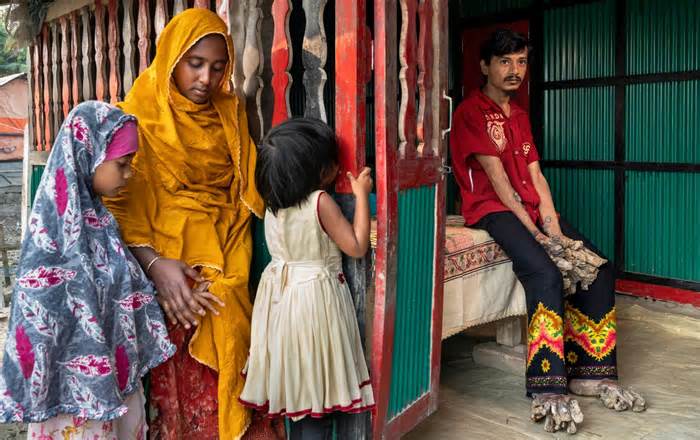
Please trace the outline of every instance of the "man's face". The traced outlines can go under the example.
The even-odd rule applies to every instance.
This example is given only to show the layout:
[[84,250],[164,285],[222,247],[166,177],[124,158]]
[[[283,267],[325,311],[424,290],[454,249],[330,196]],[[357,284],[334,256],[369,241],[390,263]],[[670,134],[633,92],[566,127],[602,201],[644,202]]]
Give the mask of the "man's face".
[[504,92],[509,93],[515,92],[521,85],[527,70],[528,58],[528,50],[526,48],[519,52],[498,56],[493,56],[488,65],[482,60],[480,63],[482,74],[486,75],[488,83],[493,87]]

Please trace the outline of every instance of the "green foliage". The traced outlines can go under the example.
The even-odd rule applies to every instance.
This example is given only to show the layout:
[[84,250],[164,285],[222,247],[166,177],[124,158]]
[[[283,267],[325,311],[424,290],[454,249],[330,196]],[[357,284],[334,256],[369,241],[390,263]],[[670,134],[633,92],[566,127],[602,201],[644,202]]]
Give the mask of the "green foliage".
[[13,36],[8,32],[5,26],[5,18],[6,10],[0,9],[0,76],[3,76],[26,71],[26,49],[20,48]]

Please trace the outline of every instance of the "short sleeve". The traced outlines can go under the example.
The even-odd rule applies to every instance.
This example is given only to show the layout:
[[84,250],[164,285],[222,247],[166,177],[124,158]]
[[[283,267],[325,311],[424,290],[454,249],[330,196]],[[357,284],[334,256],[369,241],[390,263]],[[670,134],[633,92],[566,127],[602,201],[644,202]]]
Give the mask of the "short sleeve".
[[525,113],[521,118],[520,122],[522,125],[522,132],[524,137],[524,141],[522,145],[524,156],[525,154],[526,162],[528,164],[541,160],[537,149],[535,145],[533,136],[531,130],[531,125],[529,119]]
[[[489,137],[486,128],[486,123],[484,117],[478,109],[474,107],[473,103],[466,101],[459,106],[454,115],[450,139],[450,144],[452,153],[454,159],[462,163],[470,156],[474,154],[479,154],[491,156],[499,156],[500,154],[496,146]],[[470,103],[472,107],[467,107]]]

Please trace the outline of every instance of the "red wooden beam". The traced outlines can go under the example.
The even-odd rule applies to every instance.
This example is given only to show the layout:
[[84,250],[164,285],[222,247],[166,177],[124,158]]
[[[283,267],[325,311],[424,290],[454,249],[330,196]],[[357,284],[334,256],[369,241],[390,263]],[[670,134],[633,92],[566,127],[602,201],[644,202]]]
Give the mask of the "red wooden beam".
[[274,22],[274,33],[271,53],[272,79],[272,84],[274,99],[272,122],[273,126],[278,124],[289,118],[290,114],[289,105],[289,88],[291,84],[291,77],[289,70],[291,66],[292,54],[291,40],[289,36],[289,17],[293,6],[289,0],[274,0],[272,7],[272,15]]
[[399,439],[400,437],[414,428],[420,423],[427,418],[430,413],[429,408],[432,404],[430,394],[425,394],[416,402],[412,403],[410,407],[396,417],[390,422],[387,425],[382,438],[391,439]]
[[117,20],[118,7],[117,0],[109,0],[108,7],[108,37],[109,77],[109,99],[110,103],[115,103],[120,100],[121,86],[121,80],[119,60],[119,36]]
[[369,80],[371,57],[368,47],[370,39],[369,31],[365,23],[366,17],[366,0],[338,0],[335,4],[336,19],[335,24],[335,65],[337,66],[335,78],[336,95],[335,100],[335,125],[340,153],[340,165],[342,172],[335,187],[338,192],[351,193],[351,187],[345,176],[345,170],[357,174],[365,164],[366,122],[366,85]]
[[397,148],[397,76],[397,60],[393,48],[396,43],[397,33],[396,0],[374,1],[374,61],[375,131],[377,211],[377,240],[375,266],[375,286],[374,313],[371,338],[371,349],[370,364],[376,403],[376,410],[373,421],[373,438],[381,440],[386,421],[390,393],[396,298],[397,258],[398,185],[396,172]]
[[693,291],[667,286],[658,285],[629,280],[620,279],[616,281],[616,291],[622,293],[642,297],[649,297],[657,300],[677,302],[677,303],[690,304],[696,307],[700,307],[700,292]]

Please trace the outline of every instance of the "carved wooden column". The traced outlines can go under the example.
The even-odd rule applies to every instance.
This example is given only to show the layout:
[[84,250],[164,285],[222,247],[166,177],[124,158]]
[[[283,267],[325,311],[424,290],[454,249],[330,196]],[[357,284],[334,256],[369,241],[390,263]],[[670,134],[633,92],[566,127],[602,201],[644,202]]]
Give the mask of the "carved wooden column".
[[119,60],[119,36],[117,19],[118,9],[118,5],[117,0],[109,0],[108,7],[108,41],[109,73],[109,99],[110,103],[115,103],[119,101],[121,97],[121,80]]
[[105,57],[105,31],[104,27],[105,17],[105,9],[100,0],[95,5],[94,15],[95,19],[95,27],[94,40],[96,75],[95,87],[97,100],[108,101],[107,90],[107,69]]
[[59,37],[58,32],[60,27],[56,21],[50,22],[51,40],[51,60],[52,86],[51,90],[52,108],[52,133],[51,142],[53,143],[63,120],[61,85],[60,79],[61,73],[60,74],[61,64],[60,60]]
[[150,60],[150,34],[151,28],[149,10],[149,4],[148,0],[138,0],[138,17],[137,26],[138,38],[139,60],[139,74],[143,72],[148,67]]
[[61,48],[60,52],[61,56],[61,72],[62,82],[61,86],[62,98],[62,114],[64,119],[67,116],[71,108],[70,60],[70,44],[69,39],[68,16],[62,16],[59,20],[61,35]]
[[289,72],[292,62],[292,47],[289,32],[289,19],[292,9],[292,3],[288,0],[274,0],[272,7],[272,14],[274,22],[274,33],[271,57],[272,71],[272,86],[274,94],[274,106],[272,120],[273,127],[291,116],[289,101],[289,94],[292,78]]
[[34,131],[35,143],[32,147],[37,150],[44,150],[44,124],[42,82],[41,46],[42,38],[38,37],[34,40],[34,44],[31,48],[32,52],[33,91]]
[[303,81],[305,89],[305,116],[328,121],[323,100],[323,90],[327,77],[326,73],[323,69],[326,63],[327,55],[327,43],[323,23],[323,11],[327,0],[302,0],[306,18],[306,25],[302,48],[302,61],[304,68]]
[[71,69],[72,73],[71,80],[71,87],[72,105],[75,106],[82,101],[82,86],[82,81],[80,69],[80,60],[79,53],[80,49],[79,34],[80,36],[78,27],[80,18],[77,10],[70,13],[71,41]]
[[168,15],[167,2],[164,0],[157,0],[156,2],[154,22],[154,26],[156,34],[156,43],[159,36],[166,24],[168,20]]
[[248,22],[247,18],[248,12],[248,0],[237,0],[229,3],[228,19],[230,33],[233,41],[234,46],[235,58],[233,68],[233,76],[232,80],[236,91],[239,96],[244,96],[243,85],[245,78],[243,71],[243,56],[246,43],[246,27]]
[[133,8],[134,0],[122,0],[123,8],[124,12],[123,16],[122,33],[123,44],[124,70],[122,78],[123,82],[123,92],[125,96],[130,89],[135,78],[135,67],[136,39],[135,24],[133,12]]
[[209,4],[209,0],[195,0],[194,3],[194,7],[197,8],[204,8],[209,9],[210,5]]
[[419,94],[419,102],[417,126],[417,136],[418,140],[417,151],[418,156],[430,156],[435,155],[433,141],[433,104],[433,54],[435,50],[433,46],[433,9],[432,0],[421,0],[418,13],[420,26],[419,34],[417,63],[418,71],[417,85]]
[[263,56],[262,56],[260,34],[260,24],[262,11],[259,6],[260,0],[249,0],[247,22],[246,26],[245,47],[243,51],[243,71],[244,77],[243,88],[243,92],[246,98],[248,123],[251,135],[255,141],[259,141],[263,131],[262,117],[259,98],[263,86],[261,76]]
[[94,71],[93,64],[93,35],[91,29],[90,11],[88,7],[81,8],[82,30],[82,43],[81,47],[82,51],[82,72],[83,84],[82,91],[84,100],[90,100],[95,99],[95,88],[92,80]]
[[230,31],[229,12],[229,0],[216,0],[216,12],[222,19],[226,24]]
[[174,0],[173,5],[173,16],[174,16],[184,11],[188,7],[187,4],[187,0]]
[[401,32],[399,42],[399,59],[401,67],[399,74],[399,80],[401,91],[401,98],[399,112],[399,150],[401,158],[410,158],[415,157],[416,141],[416,106],[415,102],[416,90],[416,22],[417,0],[400,0],[402,18]]
[[43,50],[42,65],[42,74],[44,83],[43,90],[44,129],[44,134],[43,138],[44,144],[44,151],[48,151],[51,149],[53,121],[51,106],[50,69],[50,58],[49,35],[48,25],[44,25],[42,32],[42,46]]

